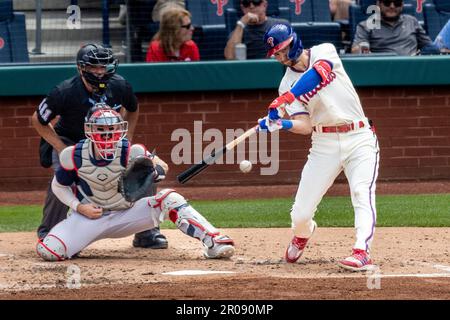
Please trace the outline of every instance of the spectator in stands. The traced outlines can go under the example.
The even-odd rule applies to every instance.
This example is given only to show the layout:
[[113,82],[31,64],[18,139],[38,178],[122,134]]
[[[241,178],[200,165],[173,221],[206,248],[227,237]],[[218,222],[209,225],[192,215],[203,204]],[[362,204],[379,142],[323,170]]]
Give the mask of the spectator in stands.
[[153,9],[152,14],[152,20],[155,22],[160,22],[162,17],[162,16],[166,10],[169,10],[173,8],[178,8],[185,9],[185,1],[183,0],[157,0],[157,2]]
[[193,31],[194,29],[191,22],[191,15],[187,10],[178,8],[174,8],[165,11],[160,22],[160,28],[149,45],[146,58],[146,62],[158,62],[181,61],[199,61],[200,59],[199,49],[192,39]]
[[329,0],[329,3],[330,11],[333,21],[344,20],[348,20],[349,18],[349,7],[350,5],[355,3],[355,0]]
[[440,53],[432,43],[432,41],[415,17],[402,14],[403,6],[403,0],[377,0],[377,4],[380,8],[381,15],[380,28],[372,27],[372,23],[367,20],[358,24],[352,47],[352,53],[361,53],[361,49],[360,44],[364,42],[368,43],[370,48],[367,52],[380,53],[395,53],[396,55],[409,56],[416,55],[420,52],[423,54],[436,53]]
[[450,20],[448,20],[446,24],[437,36],[434,42],[434,46],[435,45],[439,48],[442,53],[450,53]]
[[241,0],[240,5],[243,15],[237,23],[235,28],[231,34],[225,48],[224,53],[225,58],[228,60],[236,59],[235,51],[235,47],[237,44],[244,43],[247,49],[247,59],[260,59],[266,57],[266,50],[262,41],[265,33],[269,28],[276,24],[281,23],[288,24],[288,21],[281,19],[277,19],[266,16],[267,7],[268,5],[267,0]]

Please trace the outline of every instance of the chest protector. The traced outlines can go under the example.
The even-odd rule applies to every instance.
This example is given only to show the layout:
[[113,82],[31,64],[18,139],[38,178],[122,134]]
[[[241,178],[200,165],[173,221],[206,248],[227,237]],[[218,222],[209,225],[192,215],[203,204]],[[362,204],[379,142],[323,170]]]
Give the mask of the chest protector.
[[80,180],[77,186],[78,190],[89,202],[94,203],[100,206],[104,209],[115,211],[124,210],[133,206],[133,204],[126,201],[118,190],[118,183],[122,170],[126,168],[129,146],[128,141],[120,141],[118,148],[118,156],[111,162],[107,165],[103,166],[97,166],[92,162],[89,150],[91,144],[89,140],[84,140],[77,144],[74,151],[74,163],[76,167],[77,173]]

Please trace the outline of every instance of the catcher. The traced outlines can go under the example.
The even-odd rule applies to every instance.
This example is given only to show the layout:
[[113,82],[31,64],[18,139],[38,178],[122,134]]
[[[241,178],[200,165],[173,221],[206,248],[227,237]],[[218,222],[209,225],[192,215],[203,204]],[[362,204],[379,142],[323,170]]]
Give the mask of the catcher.
[[[125,137],[127,133],[127,122],[116,112],[104,104],[98,104],[85,125],[86,140],[82,140],[75,145],[65,148],[60,155],[61,167],[56,173],[52,183],[52,189],[56,196],[70,208],[68,218],[53,227],[45,238],[38,241],[37,252],[44,260],[51,261],[69,259],[95,241],[106,238],[119,238],[156,227],[165,219],[170,219],[184,233],[201,241],[204,247],[204,257],[209,258],[227,258],[232,256],[235,250],[233,242],[229,237],[222,235],[176,191],[171,189],[163,189],[154,196],[147,196],[155,183],[164,179],[169,166],[158,157],[148,152],[144,146],[139,144],[130,145]],[[72,184],[76,184],[76,193],[71,189]]]

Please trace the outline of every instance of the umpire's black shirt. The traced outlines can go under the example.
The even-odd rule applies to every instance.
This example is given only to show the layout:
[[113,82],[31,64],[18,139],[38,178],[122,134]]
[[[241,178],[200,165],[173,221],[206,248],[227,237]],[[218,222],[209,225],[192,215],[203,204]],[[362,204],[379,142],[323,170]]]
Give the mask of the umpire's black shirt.
[[105,95],[98,97],[88,92],[80,76],[78,75],[62,82],[50,91],[50,92],[37,108],[38,119],[42,125],[48,125],[58,114],[60,118],[55,126],[55,130],[58,135],[66,137],[75,142],[85,138],[84,131],[84,126],[85,118],[95,103],[101,102],[105,103],[118,112],[122,106],[131,112],[137,111],[137,99],[130,84],[121,76],[116,74],[110,79]]

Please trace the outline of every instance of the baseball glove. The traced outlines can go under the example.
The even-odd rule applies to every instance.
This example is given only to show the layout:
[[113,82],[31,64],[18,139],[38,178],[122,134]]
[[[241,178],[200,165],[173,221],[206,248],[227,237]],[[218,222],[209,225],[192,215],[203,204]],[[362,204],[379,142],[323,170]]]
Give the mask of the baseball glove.
[[154,165],[151,159],[145,156],[142,156],[131,159],[129,162],[126,169],[121,174],[118,185],[119,191],[128,202],[135,202],[144,197],[150,196],[154,187],[155,179],[157,175]]

